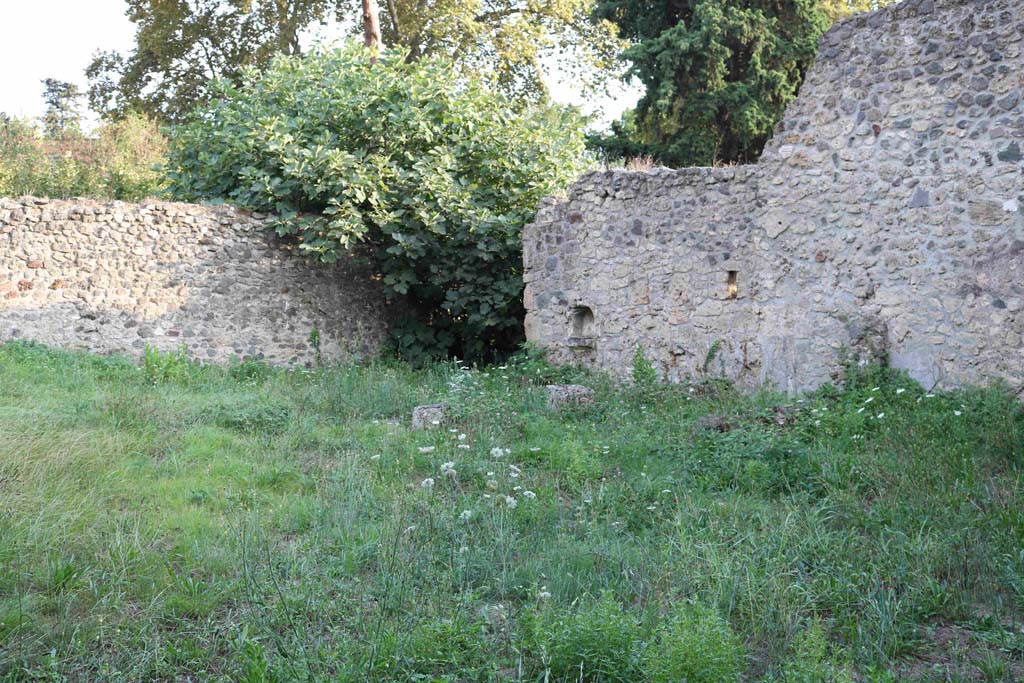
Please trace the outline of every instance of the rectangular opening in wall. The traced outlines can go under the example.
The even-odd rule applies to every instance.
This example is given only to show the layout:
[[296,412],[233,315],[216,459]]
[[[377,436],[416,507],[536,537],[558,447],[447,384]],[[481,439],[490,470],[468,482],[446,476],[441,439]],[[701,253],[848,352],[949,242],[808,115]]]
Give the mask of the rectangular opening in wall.
[[736,299],[738,296],[738,271],[730,270],[727,277],[727,299]]

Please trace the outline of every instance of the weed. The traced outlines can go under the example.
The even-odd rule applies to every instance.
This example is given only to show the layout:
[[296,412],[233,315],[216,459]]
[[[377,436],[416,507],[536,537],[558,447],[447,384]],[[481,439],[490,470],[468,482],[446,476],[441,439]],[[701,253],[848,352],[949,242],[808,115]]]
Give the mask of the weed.
[[[740,393],[711,380],[691,385],[624,386],[578,368],[550,367],[530,348],[501,366],[474,368],[452,362],[415,368],[392,359],[296,372],[245,360],[225,367],[188,363],[184,352],[149,352],[141,367],[127,359],[49,350],[35,343],[0,345],[0,680],[409,681],[748,681],[752,683],[892,683],[913,667],[922,681],[974,676],[1006,681],[1020,679],[1024,620],[1024,409],[1005,387],[932,392],[889,368],[857,367],[843,384],[798,397]],[[581,382],[596,390],[593,406],[561,412],[547,410],[544,383]],[[449,425],[415,432],[407,419],[413,406],[443,401],[451,406]]]

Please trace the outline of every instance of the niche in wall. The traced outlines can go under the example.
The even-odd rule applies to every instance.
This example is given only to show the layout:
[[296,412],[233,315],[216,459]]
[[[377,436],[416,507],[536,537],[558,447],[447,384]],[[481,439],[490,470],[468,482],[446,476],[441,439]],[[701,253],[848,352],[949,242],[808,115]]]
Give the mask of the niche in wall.
[[594,349],[598,337],[593,311],[587,306],[579,305],[573,307],[570,312],[570,332],[568,340],[568,345],[573,348],[584,349]]
[[726,287],[726,299],[737,299],[739,295],[738,288],[738,271],[732,270],[728,271]]

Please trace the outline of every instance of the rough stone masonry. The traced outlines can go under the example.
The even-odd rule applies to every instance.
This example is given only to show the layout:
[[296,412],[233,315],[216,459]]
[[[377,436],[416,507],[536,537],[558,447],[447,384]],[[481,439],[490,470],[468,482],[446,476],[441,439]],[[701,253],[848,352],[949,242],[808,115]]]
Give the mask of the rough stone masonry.
[[232,208],[169,203],[130,204],[84,200],[56,201],[32,198],[0,199],[0,342],[28,339],[59,346],[138,355],[148,346],[167,351],[185,345],[191,357],[209,362],[252,357],[276,364],[312,364],[318,353],[326,360],[376,352],[385,336],[384,296],[367,273],[348,261],[328,266],[294,254],[265,227],[263,217]]
[[548,349],[554,361],[580,363],[628,376],[638,346],[668,381],[723,375],[745,386],[768,385],[794,393],[840,377],[846,359],[884,358],[930,388],[1003,380],[1019,392],[1024,380],[1024,0],[911,0],[839,23],[822,38],[819,56],[757,165],[731,167],[592,172],[582,177],[562,200],[548,200],[524,235],[527,338]]

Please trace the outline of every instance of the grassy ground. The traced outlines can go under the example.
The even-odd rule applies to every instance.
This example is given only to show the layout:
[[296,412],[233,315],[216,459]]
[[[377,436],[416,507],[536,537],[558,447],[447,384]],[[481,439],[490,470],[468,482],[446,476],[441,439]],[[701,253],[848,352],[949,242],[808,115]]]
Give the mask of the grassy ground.
[[[743,397],[723,387],[622,387],[523,357],[507,366],[470,371],[448,363],[417,371],[395,363],[288,372],[248,364],[227,368],[192,366],[165,355],[143,364],[9,343],[0,348],[0,680],[89,681],[608,681],[636,682],[1015,681],[1024,676],[1024,410],[1000,389],[931,394],[900,376],[877,369],[857,376],[844,391],[826,389],[797,401],[770,394]],[[579,379],[597,389],[596,405],[555,413],[545,407],[544,383]],[[431,432],[411,431],[408,418],[414,404],[450,401],[455,421]]]

